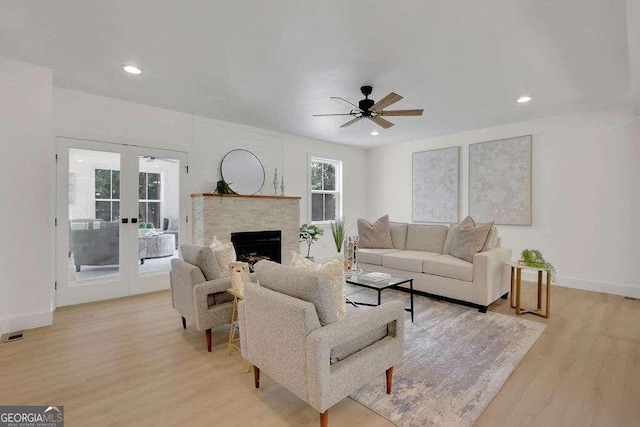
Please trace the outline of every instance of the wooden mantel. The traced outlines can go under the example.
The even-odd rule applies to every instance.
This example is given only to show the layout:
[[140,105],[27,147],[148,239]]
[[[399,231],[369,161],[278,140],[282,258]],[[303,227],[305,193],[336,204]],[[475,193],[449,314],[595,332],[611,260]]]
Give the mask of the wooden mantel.
[[195,193],[190,196],[193,197],[224,197],[245,198],[249,198],[256,199],[260,198],[265,199],[295,199],[299,200],[302,197],[296,196],[288,196],[266,195],[248,195],[230,194],[208,193]]

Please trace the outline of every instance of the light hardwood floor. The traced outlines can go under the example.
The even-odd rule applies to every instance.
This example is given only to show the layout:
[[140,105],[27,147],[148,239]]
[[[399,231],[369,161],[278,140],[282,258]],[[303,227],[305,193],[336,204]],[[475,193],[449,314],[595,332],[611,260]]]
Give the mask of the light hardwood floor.
[[[59,309],[55,313],[55,325],[29,331],[26,340],[0,345],[0,404],[64,405],[68,426],[109,425],[136,426],[146,425],[235,426],[318,426],[318,413],[263,374],[260,390],[254,390],[252,373],[245,373],[238,359],[224,357],[228,326],[213,330],[213,353],[207,353],[204,334],[189,328],[183,332],[180,317],[172,310],[168,291],[153,294]],[[548,323],[547,329],[475,424],[479,426],[509,425],[576,426],[640,426],[640,302],[614,296],[553,286],[551,316],[548,321],[529,315],[524,318]],[[393,425],[348,397],[330,410],[330,426],[389,426]],[[489,309],[508,315],[514,315],[506,300],[500,300]],[[525,285],[525,298],[534,301],[532,285]]]

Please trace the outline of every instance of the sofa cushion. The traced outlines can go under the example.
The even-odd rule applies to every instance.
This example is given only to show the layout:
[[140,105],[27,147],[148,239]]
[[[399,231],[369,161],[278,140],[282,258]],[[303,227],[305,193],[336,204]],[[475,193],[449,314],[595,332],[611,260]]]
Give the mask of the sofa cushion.
[[199,267],[207,281],[217,279],[221,277],[217,262],[215,259],[213,251],[210,247],[186,244],[181,246],[181,251],[183,260],[188,263]]
[[429,274],[440,276],[471,282],[473,281],[473,264],[464,260],[448,255],[441,255],[437,257],[424,260],[423,267],[423,272]]
[[408,227],[406,247],[406,250],[432,252],[442,254],[445,240],[448,229],[447,225],[431,225],[409,224]]
[[291,266],[298,269],[321,272],[327,275],[330,279],[331,286],[335,309],[338,320],[346,319],[346,279],[343,261],[336,256],[324,264],[317,264],[297,253],[292,251]]
[[221,277],[229,277],[229,262],[236,262],[237,258],[235,248],[232,242],[224,243],[218,240],[215,235],[210,246],[214,253],[214,256],[216,260]]
[[419,251],[411,251],[407,250],[405,251],[393,252],[382,256],[382,265],[385,267],[414,272],[423,272],[423,260],[433,258],[440,256],[439,253]]
[[408,228],[408,224],[404,223],[400,223],[390,222],[389,225],[392,242],[395,249],[404,250],[406,249],[407,233]]
[[366,220],[361,218],[357,220],[357,224],[359,237],[359,247],[364,248],[392,249],[394,248],[390,232],[388,215],[385,215],[377,220],[372,224]]
[[451,224],[448,230],[445,241],[443,249],[443,254],[446,255],[450,255],[450,251],[452,243],[455,237],[459,225],[457,224]]
[[473,256],[480,251],[485,244],[489,231],[493,225],[493,222],[479,226],[467,228],[459,227],[452,244],[451,249],[451,255],[469,262],[473,262]]
[[377,265],[382,265],[382,256],[390,253],[399,252],[399,249],[370,249],[367,248],[363,249],[358,250],[357,258],[358,262]]
[[315,271],[300,270],[289,266],[285,266],[271,261],[263,260],[254,265],[254,270],[260,285],[264,287],[286,295],[306,301],[314,304],[321,325],[324,326],[332,323],[337,320],[336,311],[329,277],[325,274]]

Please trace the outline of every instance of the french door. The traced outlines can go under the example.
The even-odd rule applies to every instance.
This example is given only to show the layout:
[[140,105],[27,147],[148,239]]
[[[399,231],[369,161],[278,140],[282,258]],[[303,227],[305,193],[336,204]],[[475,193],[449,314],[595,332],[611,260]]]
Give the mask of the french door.
[[84,303],[165,289],[169,288],[169,274],[172,259],[178,256],[178,244],[188,240],[186,222],[188,201],[186,170],[187,155],[181,152],[68,138],[57,138],[56,267],[56,306]]

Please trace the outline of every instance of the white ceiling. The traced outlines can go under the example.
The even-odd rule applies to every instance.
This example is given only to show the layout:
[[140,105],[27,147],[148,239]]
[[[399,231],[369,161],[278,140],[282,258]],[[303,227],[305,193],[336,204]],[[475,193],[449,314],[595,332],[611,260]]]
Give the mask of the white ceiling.
[[[627,31],[627,6],[625,0],[489,0],[409,1],[341,0],[305,1],[294,0],[196,1],[118,0],[100,1],[0,0],[0,54],[54,69],[54,85],[233,122],[359,146],[376,146],[497,125],[630,100],[632,95],[630,47]],[[424,117],[392,117],[396,126],[370,137],[374,124],[364,120],[348,128],[338,129],[348,118],[312,118],[313,113],[348,112],[328,97],[340,96],[355,102],[362,98],[358,88],[364,84],[373,84],[375,101],[393,90],[405,97],[393,107],[399,109],[425,108]],[[129,76],[121,70],[126,63],[135,63],[144,71],[141,76]],[[534,99],[528,104],[515,104],[516,97],[529,93]]]

